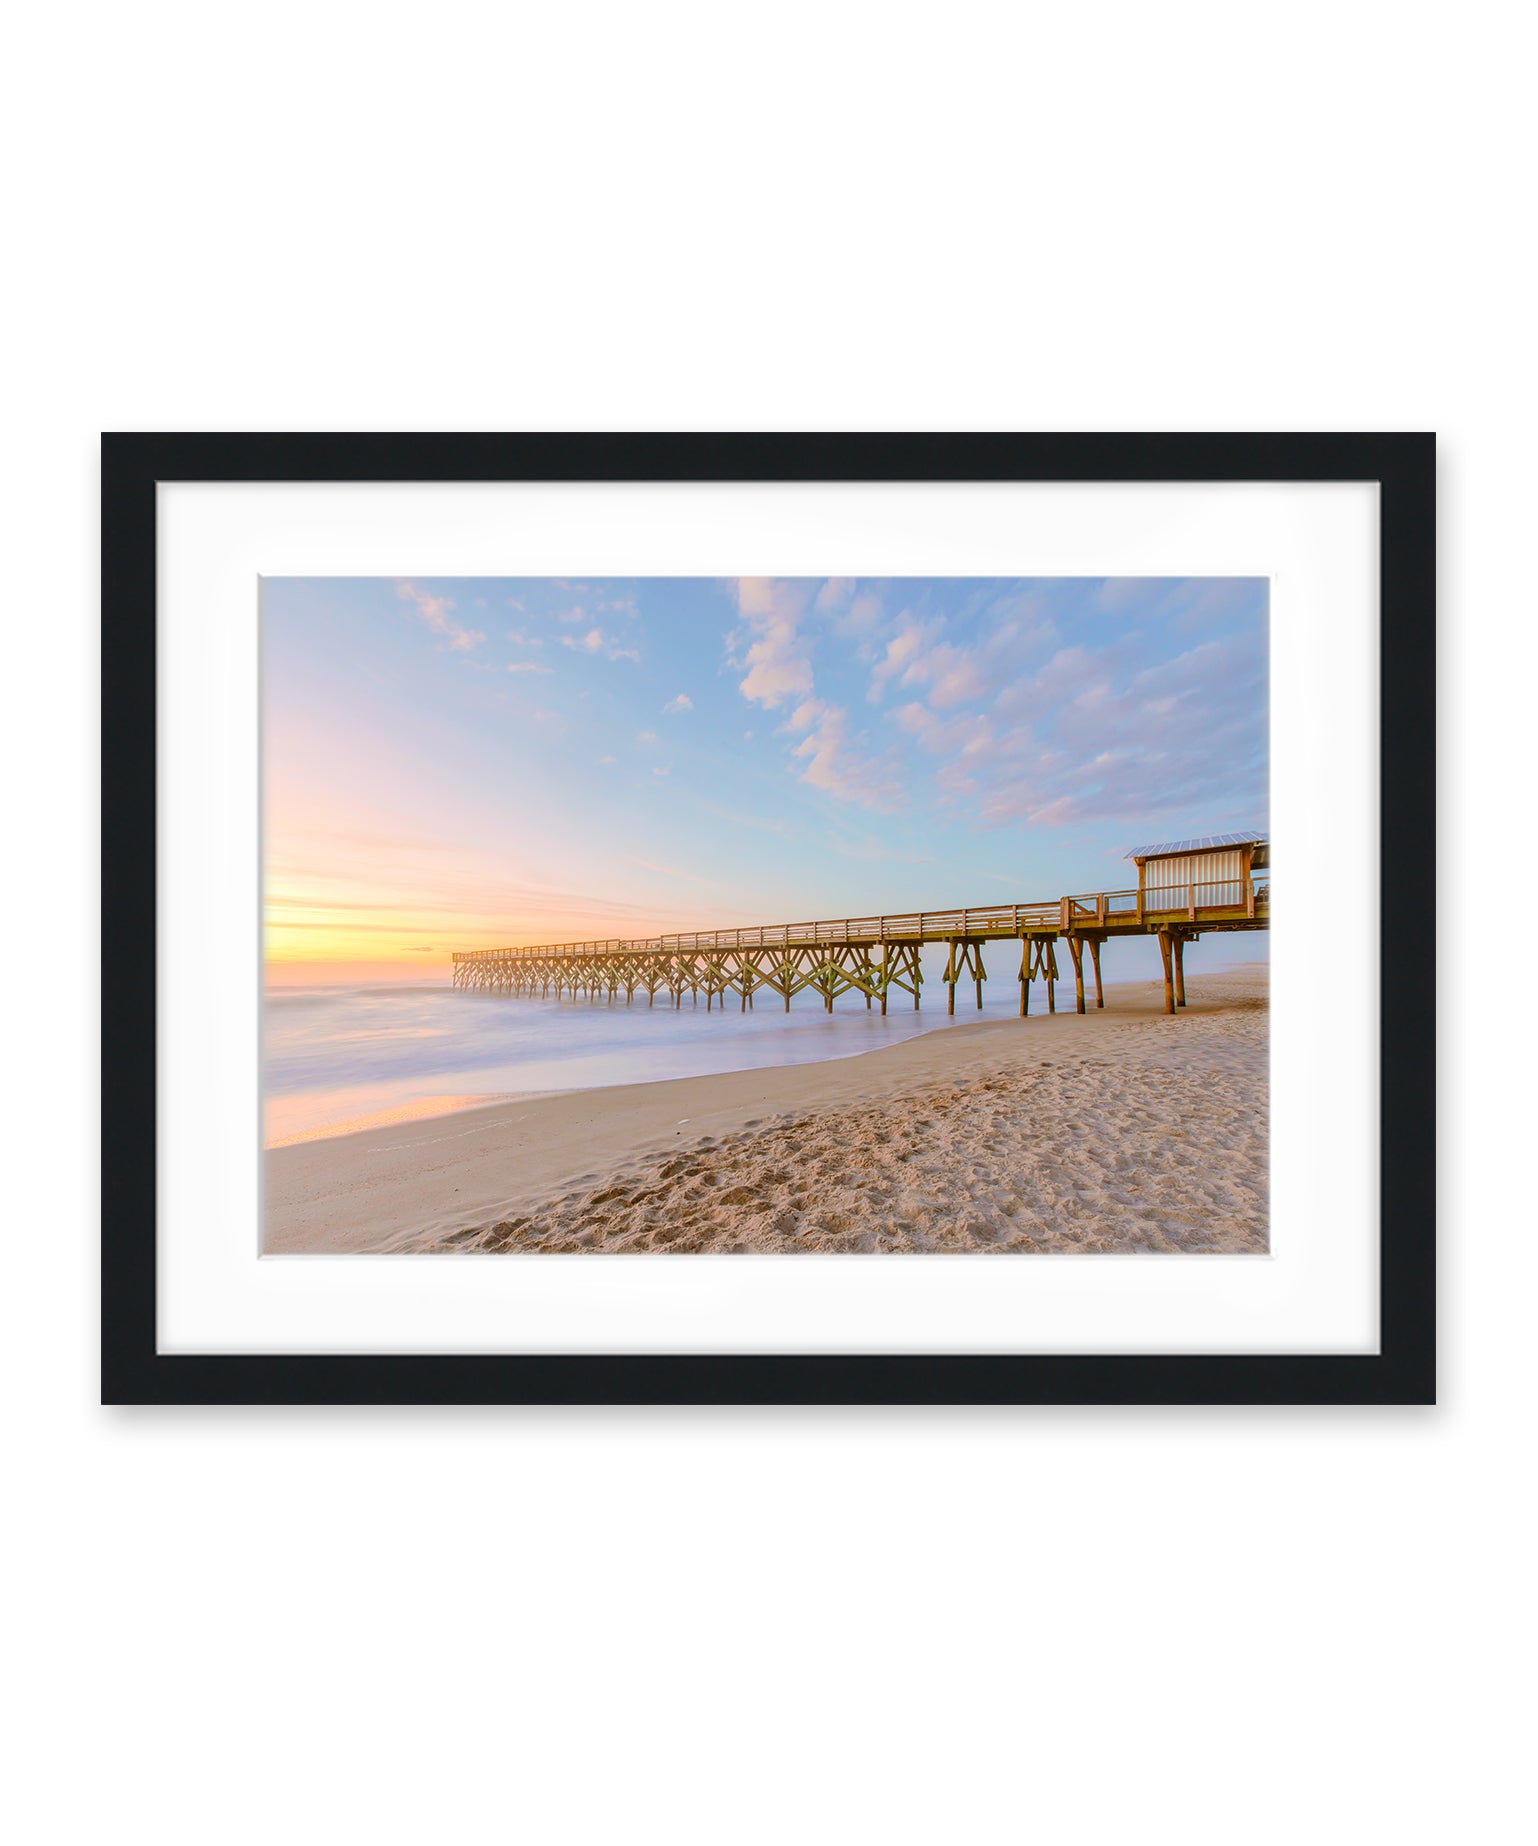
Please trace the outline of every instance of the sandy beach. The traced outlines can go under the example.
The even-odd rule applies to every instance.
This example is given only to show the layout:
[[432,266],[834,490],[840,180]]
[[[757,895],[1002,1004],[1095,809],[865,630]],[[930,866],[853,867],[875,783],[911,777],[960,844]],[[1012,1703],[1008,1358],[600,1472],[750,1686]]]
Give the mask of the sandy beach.
[[823,1251],[1264,1252],[1267,1247],[1267,980],[1263,964],[1189,980],[1190,1006],[1169,1019],[1157,984],[1108,986],[1106,1009],[952,1027],[874,1052],[822,1063],[543,1096],[268,1150],[264,1157],[267,1253],[609,1251],[790,1253]]

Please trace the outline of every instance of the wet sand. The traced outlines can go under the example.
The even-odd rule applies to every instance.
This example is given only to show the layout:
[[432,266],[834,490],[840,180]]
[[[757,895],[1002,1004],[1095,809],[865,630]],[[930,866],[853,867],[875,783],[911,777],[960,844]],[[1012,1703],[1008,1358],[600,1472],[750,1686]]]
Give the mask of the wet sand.
[[538,1097],[268,1150],[265,1160],[265,1248],[269,1253],[450,1251],[791,1252],[839,1251],[1264,1252],[1267,1248],[1267,984],[1264,964],[1188,980],[1190,1006],[1169,1019],[1157,983],[1107,987],[1107,1009],[949,1027],[873,1053],[821,1063]]

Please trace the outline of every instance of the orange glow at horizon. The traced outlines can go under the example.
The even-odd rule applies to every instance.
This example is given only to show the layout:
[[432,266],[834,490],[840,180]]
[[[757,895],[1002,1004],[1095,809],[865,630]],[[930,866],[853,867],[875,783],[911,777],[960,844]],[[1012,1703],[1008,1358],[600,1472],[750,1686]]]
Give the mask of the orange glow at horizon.
[[612,909],[598,910],[556,904],[534,919],[510,913],[499,920],[481,909],[445,919],[441,911],[427,916],[405,904],[393,914],[372,900],[368,920],[362,920],[346,904],[300,905],[276,895],[265,904],[264,961],[270,966],[298,963],[362,963],[413,966],[450,965],[455,951],[550,942],[650,936],[682,928],[701,927],[695,906],[684,916],[668,911],[638,912],[618,919]]
[[[547,942],[635,937],[750,920],[735,910],[720,912],[720,904],[641,897],[604,899],[515,879],[473,849],[455,857],[450,871],[437,861],[424,864],[406,847],[338,850],[339,830],[313,829],[291,813],[269,831],[281,845],[268,869],[264,908],[264,962],[271,971],[356,965],[404,970],[448,969],[456,951]],[[335,870],[319,870],[329,857]]]
[[269,967],[362,964],[403,968],[449,967],[455,951],[556,941],[642,936],[701,925],[703,906],[688,891],[676,897],[654,873],[621,880],[614,864],[596,864],[556,828],[532,839],[497,838],[497,817],[484,817],[487,840],[433,835],[416,815],[396,815],[309,785],[298,775],[269,777],[265,819],[264,960]]

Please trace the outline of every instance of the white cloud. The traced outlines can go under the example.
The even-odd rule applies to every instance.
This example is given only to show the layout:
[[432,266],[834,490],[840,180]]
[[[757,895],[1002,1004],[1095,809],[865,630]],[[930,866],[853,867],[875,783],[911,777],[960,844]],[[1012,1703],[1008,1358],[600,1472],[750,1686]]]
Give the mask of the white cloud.
[[838,623],[840,632],[847,635],[860,636],[869,635],[878,625],[882,612],[882,605],[879,597],[872,593],[866,592],[856,597]]
[[938,708],[947,708],[978,697],[985,688],[983,664],[977,652],[948,645],[935,648],[923,665],[931,683],[930,702]]
[[978,697],[988,683],[984,649],[969,649],[936,639],[936,626],[922,626],[905,616],[898,633],[889,641],[885,655],[873,670],[869,698],[879,700],[888,682],[895,677],[901,686],[930,686],[930,701],[937,707],[950,707]]
[[1061,826],[1115,818],[1124,824],[1162,824],[1162,816],[1189,825],[1263,824],[1265,801],[1265,636],[1262,630],[1200,645],[1147,666],[1142,638],[1129,632],[1100,647],[1080,644],[1059,648],[1038,669],[1009,675],[1005,643],[990,643],[983,681],[1003,687],[982,709],[935,711],[936,676],[928,703],[912,701],[891,713],[894,724],[937,761],[933,774],[937,801],[968,813],[978,825]]
[[693,710],[693,701],[687,694],[679,693],[663,707],[665,713],[674,714],[687,712]]
[[873,670],[867,697],[872,702],[879,702],[884,694],[888,681],[899,674],[905,678],[914,669],[930,639],[939,633],[939,624],[922,625],[906,610],[899,618],[897,633],[890,638],[884,656]]
[[790,624],[774,624],[749,648],[746,658],[747,672],[739,687],[745,697],[773,710],[787,699],[811,692],[815,684],[810,663]]
[[556,618],[560,623],[574,625],[587,619],[584,607],[580,605],[576,605],[569,609],[558,613]]
[[873,589],[856,593],[856,580],[852,578],[829,578],[823,585],[812,602],[815,612],[831,619],[832,631],[841,638],[867,643],[880,624],[883,610],[882,599]]
[[531,673],[539,675],[548,675],[553,672],[553,668],[534,662],[509,663],[506,669],[509,673]]
[[597,759],[598,765],[603,766],[607,766],[614,765],[617,760],[615,756],[611,754],[607,754]]
[[962,714],[948,720],[941,718],[921,702],[912,702],[896,709],[892,714],[893,720],[932,754],[945,755],[957,753],[976,754],[992,741],[994,731],[983,714]]
[[638,733],[638,742],[645,744],[654,744],[657,740],[656,734],[649,730]]
[[[838,798],[870,808],[890,809],[902,805],[903,791],[892,752],[871,756],[861,737],[851,736],[847,709],[815,696],[810,640],[802,624],[813,590],[807,581],[749,578],[736,581],[737,600],[744,627],[732,640],[750,642],[738,664],[748,669],[738,688],[747,699],[771,710],[795,700],[794,712],[781,731],[802,737],[792,750],[792,765],[801,780]],[[853,579],[828,579],[815,591],[815,612],[833,618],[836,631],[855,633],[848,625],[858,607],[857,628],[870,628],[880,614],[876,599],[856,598]]]
[[[901,808],[909,792],[962,825],[1055,827],[1114,818],[1123,825],[1186,827],[1264,824],[1266,759],[1264,586],[1205,580],[1156,585],[978,587],[942,613],[932,589],[892,621],[882,617],[876,592],[843,580],[742,579],[735,585],[740,624],[728,641],[743,697],[763,708],[792,714],[780,727],[796,777],[842,802],[874,809]],[[865,663],[869,704],[896,707],[866,734],[850,718],[848,699],[834,699],[819,648],[845,672]],[[1261,620],[1232,632],[1233,625],[1258,606]]]
[[435,596],[405,580],[396,584],[400,599],[412,602],[419,617],[431,631],[443,637],[451,650],[467,650],[486,638],[482,632],[468,629],[450,619],[450,614],[457,605],[449,598]]
[[738,664],[748,669],[738,688],[746,698],[772,710],[790,697],[803,697],[813,691],[813,676],[808,642],[800,627],[808,593],[805,584],[771,579],[744,578],[737,581],[738,607],[746,627],[732,641],[751,636],[746,652]]
[[773,578],[745,578],[736,579],[736,590],[740,613],[747,617],[754,618],[767,616],[772,612],[776,585]]
[[591,655],[604,653],[611,662],[626,659],[639,662],[639,652],[633,648],[622,648],[615,645],[614,637],[607,636],[600,627],[593,626],[580,636],[564,635],[558,637],[561,645],[569,649]]
[[[921,622],[905,611],[872,673],[867,697],[878,704],[893,681],[903,687],[927,687],[930,704],[941,710],[983,698],[995,688],[1017,685],[1023,675],[1029,676],[1057,634],[1049,620],[1004,619],[972,646],[946,640],[946,624],[940,620]],[[1021,599],[1016,599],[1016,614],[1032,613]]]
[[670,773],[671,765],[664,766],[653,766],[652,770],[652,774],[657,777],[667,777]]
[[903,793],[895,762],[890,754],[878,759],[862,753],[863,738],[850,738],[847,709],[813,698],[799,705],[784,728],[791,733],[807,733],[792,751],[793,759],[801,764],[801,779],[811,786],[866,808],[889,810],[903,805]]

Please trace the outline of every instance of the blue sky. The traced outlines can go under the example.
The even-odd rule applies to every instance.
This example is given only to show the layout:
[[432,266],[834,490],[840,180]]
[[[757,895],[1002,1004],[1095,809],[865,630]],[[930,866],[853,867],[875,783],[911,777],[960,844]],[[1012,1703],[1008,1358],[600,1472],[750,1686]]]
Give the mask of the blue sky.
[[759,579],[497,580],[418,577],[407,580],[267,579],[263,586],[264,722],[269,953],[277,960],[445,961],[450,948],[1055,896],[1131,883],[1124,852],[1151,839],[1267,823],[1267,585],[1264,579],[1112,580]]

